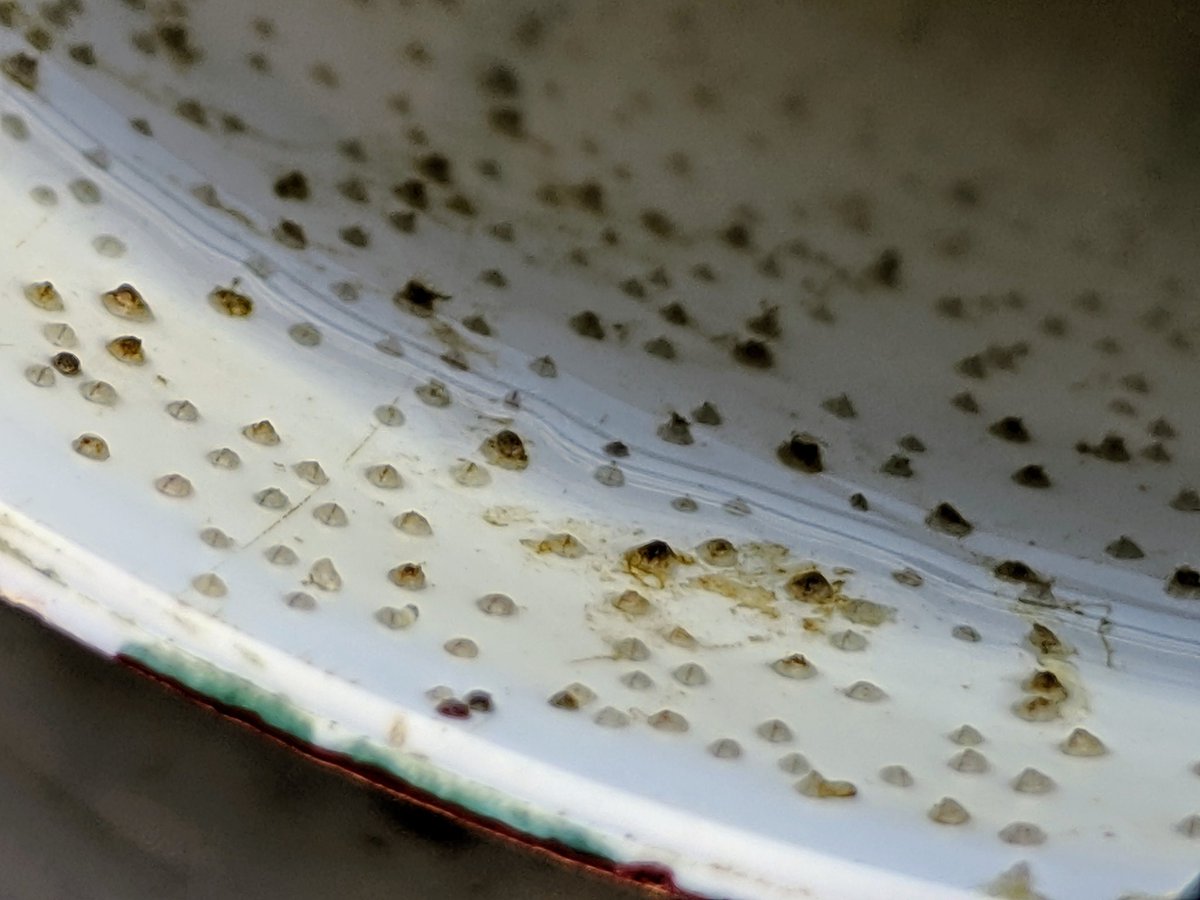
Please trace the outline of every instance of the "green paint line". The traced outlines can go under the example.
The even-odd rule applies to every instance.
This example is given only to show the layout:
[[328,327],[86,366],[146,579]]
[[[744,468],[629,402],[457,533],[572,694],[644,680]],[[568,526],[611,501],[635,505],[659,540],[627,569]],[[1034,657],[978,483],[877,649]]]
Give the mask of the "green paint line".
[[[556,841],[575,850],[610,859],[614,856],[602,839],[556,815],[542,813],[512,799],[493,789],[443,771],[424,759],[362,737],[337,747],[320,746],[363,764],[377,767],[428,793],[537,838]],[[313,720],[284,696],[268,692],[242,677],[231,674],[201,659],[177,649],[134,643],[122,647],[121,654],[212,699],[256,714],[266,723],[307,743],[316,745]]]

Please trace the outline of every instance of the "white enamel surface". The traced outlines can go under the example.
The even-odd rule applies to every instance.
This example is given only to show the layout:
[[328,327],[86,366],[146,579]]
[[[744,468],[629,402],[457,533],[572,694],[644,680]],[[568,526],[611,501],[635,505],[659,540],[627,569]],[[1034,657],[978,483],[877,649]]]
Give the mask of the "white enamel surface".
[[[0,591],[105,652],[160,643],[282,696],[312,718],[318,743],[345,750],[361,737],[462,779],[540,818],[582,828],[615,860],[663,862],[689,890],[732,897],[953,896],[985,887],[1018,862],[1028,863],[1033,890],[1048,897],[1097,897],[1175,889],[1194,874],[1197,842],[1177,826],[1200,810],[1196,603],[1164,589],[1180,566],[1200,567],[1200,516],[1170,502],[1200,484],[1194,256],[1187,204],[1139,175],[1150,160],[1182,198],[1194,177],[1174,169],[1178,146],[1116,140],[1161,117],[1165,63],[1124,60],[1143,77],[1094,85],[1067,72],[1056,95],[1027,58],[990,70],[949,39],[964,22],[934,22],[936,52],[917,57],[885,37],[904,22],[763,9],[750,26],[714,7],[689,25],[651,6],[546,7],[544,43],[512,49],[513,13],[439,6],[211,3],[140,13],[115,3],[88,7],[40,60],[36,92],[2,81],[1,183]],[[491,135],[477,74],[495,59],[514,60],[529,138]],[[389,191],[429,152],[445,152],[455,173],[405,235],[385,218],[408,208]],[[185,22],[204,58],[188,66],[132,50],[129,37],[163,19]],[[780,306],[771,369],[745,367],[730,353],[764,303]],[[1027,722],[1012,712],[1036,669],[1051,670],[1069,693],[1050,722]],[[25,372],[52,363],[54,323],[70,324],[83,371],[38,388]],[[605,214],[536,199],[539,186],[595,179],[605,188]],[[497,709],[459,721],[437,715],[429,690],[489,690]],[[657,539],[686,556],[662,583],[628,565],[625,553]],[[781,465],[775,449],[796,431],[820,442],[824,472],[809,475]],[[487,461],[480,444],[505,427],[521,435],[530,465],[514,472]],[[788,580],[815,564],[842,592],[830,607],[790,598]],[[687,447],[657,436],[672,410],[684,415],[706,400],[723,415],[719,428],[692,422]],[[955,370],[965,356],[1024,340],[1029,354],[975,379]],[[779,768],[791,752],[857,796],[814,799],[795,790],[808,771]],[[154,311],[149,323],[116,319],[99,296],[129,281]],[[416,317],[391,299],[412,278],[450,296]],[[974,525],[961,541],[925,527],[926,514],[949,501]],[[1054,583],[1042,594],[991,574],[999,560],[1020,560]],[[208,294],[232,283],[255,304],[244,320],[219,314]],[[1120,433],[1133,459],[1110,463],[1074,448]],[[46,279],[61,292],[64,310],[46,312],[24,299],[25,285]],[[1068,756],[1059,745],[1078,727],[1102,739],[1104,756]],[[104,345],[124,333],[143,339],[144,366],[114,360]],[[886,247],[901,250],[900,283],[883,285],[868,272]],[[281,200],[270,186],[290,169],[305,173],[310,199]],[[1140,457],[1160,416],[1170,422],[1169,463]],[[1040,660],[1027,638],[1035,621],[1071,648]],[[696,548],[714,537],[733,542],[736,566],[706,564]],[[301,223],[309,246],[288,249],[270,236],[282,216]],[[578,682],[596,696],[579,710],[556,709],[547,699]],[[1020,416],[1032,441],[1005,442],[987,431],[1002,416]],[[928,811],[949,796],[971,815],[962,826],[932,823]],[[740,216],[752,225],[753,249],[737,250],[717,234]],[[667,210],[678,233],[655,238],[638,221],[644,209]],[[1011,783],[1028,767],[1054,780],[1046,794],[1016,793]],[[428,583],[414,592],[391,583],[390,569],[420,563]],[[894,608],[881,624],[851,621],[854,598]],[[1050,488],[1020,487],[1009,476],[1024,464],[1044,465]],[[86,402],[79,385],[99,378],[118,392],[114,406]],[[513,598],[515,616],[486,616],[476,601],[495,591]],[[801,652],[816,676],[785,679],[771,664]],[[567,559],[535,545],[569,532],[586,551]],[[950,737],[964,724],[979,731],[985,767]],[[407,535],[392,522],[409,509],[430,521],[431,536]],[[87,459],[71,447],[82,433],[102,437],[110,457]],[[377,611],[418,607],[410,628],[385,629]],[[186,97],[209,109],[206,129],[171,112]],[[611,601],[635,588],[654,608],[628,616]],[[578,335],[571,317],[595,311],[605,340]],[[1116,560],[1103,549],[1127,534],[1145,556]],[[349,202],[334,185],[361,177],[371,202]],[[681,149],[692,159],[689,179],[670,175],[663,161]],[[264,447],[242,431],[268,419],[280,443]],[[1014,846],[1012,823],[1035,824],[1044,841]],[[370,232],[370,247],[349,247],[337,231],[356,224]],[[366,475],[390,463],[404,483],[385,490]],[[821,405],[845,392],[858,414],[840,419]],[[878,471],[892,454],[909,457],[913,478]],[[470,217],[440,207],[460,189],[478,210]],[[435,378],[451,401],[434,407],[416,393]],[[625,638],[641,640],[648,659],[614,659]],[[684,717],[685,733],[652,727],[662,709]],[[1010,97],[1007,79],[1028,67],[1027,101]],[[975,207],[948,198],[964,178],[982,198]],[[657,310],[680,302],[694,324],[673,326]],[[188,497],[154,489],[168,474],[188,479]],[[99,65],[72,62],[66,47],[87,41]],[[22,49],[21,29],[0,31],[3,58]],[[281,544],[296,553],[294,565],[269,564],[264,553]],[[355,164],[336,145],[360,137],[368,160]],[[329,480],[315,485],[293,467],[315,459]],[[337,89],[312,81],[315,62],[337,70]],[[463,460],[488,474],[484,485],[454,477]],[[642,350],[657,336],[673,342],[672,361]],[[792,738],[772,743],[759,728],[778,718]],[[340,528],[313,517],[332,502],[346,515]],[[945,316],[942,295],[963,295],[963,318]],[[269,77],[244,63],[255,50],[270,54]],[[473,169],[481,157],[501,162],[499,182]],[[888,784],[880,769],[907,768],[912,785]],[[833,644],[849,628],[867,641],[860,651]],[[608,706],[629,720],[620,728],[593,721]],[[209,463],[221,447],[238,454],[236,470]],[[715,107],[695,105],[696,84],[716,90]],[[1066,337],[1046,334],[1045,316],[1067,319]],[[945,129],[945,108],[980,110]],[[979,403],[974,415],[950,404],[964,390]],[[595,471],[612,463],[624,480],[605,486]],[[269,41],[255,36],[256,15],[276,23]],[[492,326],[488,337],[461,325],[478,314]],[[517,239],[500,242],[488,229],[509,221]],[[556,361],[553,379],[533,371],[544,354]],[[316,601],[309,611],[284,603],[298,591]],[[719,273],[711,284],[689,273],[701,262]],[[247,131],[222,130],[223,113],[237,114]],[[666,638],[678,626],[696,639],[688,648]],[[806,112],[782,103],[801,84]],[[631,454],[615,460],[602,448],[617,439]],[[39,185],[55,190],[54,206],[32,199]],[[849,65],[869,49],[878,71]],[[199,416],[167,414],[185,399]]]

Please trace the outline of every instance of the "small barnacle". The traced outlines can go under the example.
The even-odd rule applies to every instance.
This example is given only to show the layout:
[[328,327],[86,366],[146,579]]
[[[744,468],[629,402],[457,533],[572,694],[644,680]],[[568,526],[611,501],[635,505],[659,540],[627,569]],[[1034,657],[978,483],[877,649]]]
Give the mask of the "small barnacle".
[[585,310],[569,318],[569,325],[574,332],[580,336],[602,341],[607,334],[596,312]]
[[909,458],[900,454],[892,454],[880,467],[880,472],[894,477],[909,478],[913,476],[914,472],[911,466],[911,462]]
[[309,574],[304,583],[312,585],[324,591],[335,592],[342,588],[343,580],[331,559],[325,557],[317,560],[310,569]]
[[794,736],[790,727],[780,719],[771,719],[763,722],[755,729],[759,736],[770,743],[781,743],[790,742]]
[[1145,555],[1140,546],[1127,536],[1122,535],[1117,539],[1109,543],[1105,548],[1106,553],[1116,559],[1141,559]]
[[450,391],[444,383],[436,379],[430,379],[429,381],[416,387],[413,391],[421,401],[434,408],[444,408],[451,403]]
[[403,630],[412,626],[419,619],[419,608],[413,604],[408,604],[402,607],[383,606],[374,613],[375,620],[390,630]]
[[1063,658],[1073,653],[1073,649],[1059,638],[1051,629],[1039,623],[1034,623],[1027,637],[1029,643],[1039,655]]
[[792,576],[785,585],[788,594],[794,599],[807,602],[820,604],[834,602],[838,599],[838,591],[840,587],[840,582],[831,583],[825,575],[813,567]]
[[426,537],[432,535],[432,529],[427,519],[419,513],[413,510],[409,510],[393,518],[393,525],[402,532],[411,536]]
[[410,279],[401,289],[394,294],[393,300],[396,305],[420,317],[431,317],[436,311],[436,303],[449,299],[449,295],[432,288],[418,279]]
[[264,556],[268,562],[274,565],[287,566],[294,565],[298,560],[296,553],[288,547],[281,545],[273,545],[264,552]]
[[795,784],[795,790],[805,796],[818,799],[849,798],[856,796],[857,788],[853,783],[843,780],[828,780],[814,769],[802,779]]
[[810,474],[821,473],[824,469],[821,447],[812,436],[802,433],[793,433],[791,437],[777,447],[776,456],[787,467]]
[[1191,839],[1200,838],[1200,814],[1190,814],[1182,819],[1176,824],[1175,830],[1180,834]]
[[649,659],[651,652],[644,642],[635,637],[625,637],[613,643],[613,658],[621,660],[642,661]]
[[682,665],[673,670],[672,675],[677,682],[685,686],[692,687],[704,685],[708,682],[708,675],[703,667],[695,663],[690,662]]
[[423,569],[420,564],[410,562],[398,565],[389,570],[388,577],[393,584],[407,590],[422,590],[426,585],[426,577]]
[[117,394],[114,388],[106,382],[100,381],[87,381],[80,386],[80,393],[86,400],[100,405],[111,406],[117,402]]
[[912,786],[914,779],[908,770],[903,766],[894,764],[885,766],[879,770],[879,776],[881,780],[890,785],[904,788]]
[[803,654],[795,653],[781,658],[771,664],[771,668],[778,674],[794,680],[805,680],[816,676],[816,668]]
[[514,615],[517,610],[516,604],[508,595],[500,593],[489,593],[479,598],[476,602],[477,607],[487,615],[505,617]]
[[515,431],[504,429],[485,439],[480,448],[482,454],[487,461],[501,468],[516,471],[524,470],[529,465],[529,460],[523,440]]
[[780,758],[777,763],[779,768],[784,772],[795,775],[802,775],[809,771],[811,767],[807,759],[801,754],[797,752],[789,752]]
[[931,820],[939,824],[950,825],[960,825],[966,823],[970,817],[966,809],[957,801],[949,797],[942,797],[929,811],[928,815]]
[[364,473],[366,480],[378,488],[390,490],[399,489],[403,484],[403,480],[399,472],[390,464],[385,463],[368,467]]
[[305,347],[314,347],[319,345],[321,341],[321,332],[313,325],[306,322],[302,322],[294,324],[288,328],[288,335],[298,344]]
[[713,427],[719,426],[722,422],[722,418],[716,407],[710,401],[705,401],[692,411],[692,417],[697,423]]
[[478,689],[467,692],[464,698],[467,705],[472,711],[483,713],[489,713],[493,711],[495,707],[494,701],[492,695],[486,691]]
[[168,403],[165,408],[167,413],[173,418],[179,421],[188,422],[196,422],[199,418],[199,412],[196,406],[188,400],[178,400]]
[[648,599],[635,590],[626,590],[612,600],[612,605],[617,609],[630,616],[643,616],[651,611],[652,605]]
[[948,503],[942,501],[929,514],[925,520],[926,525],[933,530],[958,538],[968,535],[973,529],[972,524],[961,515],[955,507]]
[[615,728],[627,726],[630,722],[630,716],[627,714],[610,706],[606,706],[599,711],[593,719],[596,724],[605,727]]
[[670,733],[683,733],[689,730],[689,724],[684,716],[670,709],[662,709],[648,716],[646,720],[647,724],[658,730]]
[[191,482],[185,477],[177,473],[173,473],[162,476],[155,481],[155,486],[158,491],[166,496],[174,498],[185,498],[191,496],[193,489]]
[[893,580],[902,585],[913,588],[920,588],[924,583],[924,579],[921,574],[910,568],[906,568],[891,572]]
[[949,738],[952,742],[961,746],[977,746],[984,741],[983,735],[975,728],[968,724],[964,724],[954,731],[950,733]]
[[1046,835],[1044,831],[1036,825],[1028,822],[1013,822],[1001,829],[998,835],[1005,843],[1021,846],[1030,846],[1039,845],[1045,841]]
[[983,754],[970,747],[968,747],[952,757],[948,763],[950,768],[962,773],[971,774],[981,774],[988,771],[989,765]]
[[304,481],[315,486],[321,486],[328,483],[329,479],[318,461],[314,460],[306,460],[298,463],[293,466],[294,473]]
[[223,580],[213,572],[207,572],[199,575],[192,579],[192,586],[198,593],[211,598],[217,598],[224,597],[227,593],[227,588]]
[[274,510],[284,509],[290,505],[289,499],[285,493],[279,489],[274,487],[270,487],[258,492],[254,496],[254,500],[256,504],[264,508]]
[[557,367],[555,362],[551,356],[543,356],[533,360],[529,365],[530,370],[540,377],[549,378],[553,378],[557,376]]
[[202,542],[215,549],[228,549],[233,546],[233,541],[221,529],[213,527],[209,527],[201,530],[199,536]]
[[857,652],[865,650],[868,645],[867,638],[851,629],[830,634],[829,639],[830,644],[840,650],[847,652]]
[[1024,562],[1017,560],[1004,560],[994,566],[993,573],[996,578],[1007,582],[1025,584],[1033,586],[1044,586],[1048,584],[1047,580]]
[[1170,507],[1176,510],[1184,512],[1200,512],[1200,492],[1192,488],[1185,488],[1180,490],[1174,498],[1169,503]]
[[1050,777],[1034,768],[1029,767],[1023,770],[1012,782],[1013,789],[1019,793],[1038,794],[1046,793],[1053,789],[1054,783]]
[[926,447],[922,440],[913,434],[909,434],[901,437],[897,442],[898,446],[905,451],[912,453],[925,453]]
[[1015,471],[1011,477],[1014,482],[1021,486],[1038,489],[1045,489],[1052,485],[1049,477],[1042,466],[1037,464],[1029,464]]
[[663,635],[665,640],[673,645],[681,647],[685,649],[695,649],[698,643],[693,635],[686,629],[681,626],[674,626]]
[[596,693],[586,686],[578,682],[574,682],[561,690],[554,693],[548,700],[549,704],[557,708],[572,711],[577,710],[593,702],[596,698]]
[[0,59],[0,72],[20,87],[30,91],[36,90],[38,81],[38,58],[23,52],[18,52]]
[[719,759],[738,759],[742,754],[742,749],[740,745],[737,741],[727,738],[722,738],[710,744],[707,749],[710,754]]
[[821,408],[840,419],[853,419],[857,417],[857,412],[851,400],[846,393],[833,397],[829,398],[821,402]]
[[51,360],[51,364],[56,371],[63,375],[70,377],[77,376],[80,372],[82,367],[79,358],[74,354],[67,351],[63,351],[54,355]]
[[839,613],[846,619],[855,624],[874,626],[882,625],[894,617],[895,611],[893,607],[864,599],[848,599],[838,607]]
[[977,402],[971,393],[967,392],[961,392],[951,398],[951,403],[957,408],[962,411],[971,414],[979,413],[979,407]]
[[492,478],[485,468],[470,460],[460,460],[450,468],[450,474],[457,484],[468,487],[480,487],[488,485]]
[[865,496],[860,492],[856,492],[850,496],[849,501],[852,508],[861,511],[869,511],[869,504]]
[[279,444],[281,440],[279,435],[272,423],[266,419],[244,426],[241,433],[252,442],[265,446],[274,446]]
[[236,452],[229,448],[221,448],[209,452],[206,458],[214,467],[228,470],[237,469],[241,463],[240,458]]
[[867,275],[885,287],[894,289],[899,286],[901,278],[902,259],[899,251],[894,248],[888,248],[881,252],[879,256],[867,270]]
[[990,434],[1003,440],[1015,443],[1028,443],[1031,439],[1022,419],[1015,416],[1005,416],[989,426],[988,430]]
[[446,641],[443,645],[443,649],[449,654],[458,658],[473,659],[477,657],[479,653],[479,648],[475,641],[464,637],[456,637]]
[[344,509],[338,504],[334,502],[328,502],[314,507],[313,516],[315,520],[328,527],[344,527],[348,525],[348,517]]
[[72,442],[72,447],[77,453],[86,458],[98,461],[106,461],[110,455],[109,447],[106,441],[97,434],[83,433]]
[[1084,728],[1075,728],[1060,745],[1060,749],[1065,755],[1077,757],[1096,757],[1104,755],[1108,752],[1103,742],[1096,736]]
[[951,633],[952,637],[965,642],[972,643],[978,642],[982,639],[979,633],[973,626],[967,625],[957,625],[952,628]]
[[271,233],[277,242],[290,249],[301,250],[307,246],[307,239],[302,226],[293,220],[282,219]]
[[1076,451],[1082,454],[1088,454],[1105,461],[1120,463],[1129,462],[1131,456],[1122,437],[1115,434],[1109,433],[1103,437],[1099,444],[1093,445],[1081,441],[1076,444]]
[[697,549],[698,557],[709,565],[725,567],[736,564],[738,556],[736,547],[729,541],[723,538],[715,538],[704,542]]
[[735,361],[750,368],[761,369],[767,369],[772,367],[774,363],[773,351],[764,341],[756,339],[747,339],[735,343],[731,352]]
[[112,339],[106,346],[109,353],[116,359],[127,364],[141,366],[146,360],[141,339],[132,335],[125,335]]
[[1167,581],[1166,591],[1169,595],[1186,599],[1200,599],[1200,572],[1186,565],[1178,567]]
[[668,420],[657,428],[657,435],[666,442],[683,446],[691,445],[694,440],[691,433],[689,421],[677,413],[672,412]]
[[217,311],[234,318],[244,318],[250,316],[253,311],[253,301],[247,296],[231,288],[217,287],[212,290],[209,295],[209,301]]
[[303,201],[308,199],[310,193],[307,179],[303,173],[297,170],[292,170],[279,177],[274,184],[274,193],[282,199]]
[[629,550],[624,554],[625,570],[644,584],[648,583],[648,579],[661,588],[676,566],[681,563],[687,564],[692,561],[677,553],[664,540],[654,540]]
[[887,696],[883,690],[870,682],[860,680],[846,688],[843,692],[848,698],[864,702],[872,703],[884,700]]
[[640,670],[634,670],[621,676],[620,682],[632,690],[648,690],[654,686],[654,681],[644,672]]
[[24,295],[30,303],[46,311],[61,311],[64,307],[62,297],[52,283],[48,281],[27,284],[24,289]]
[[140,322],[152,321],[154,317],[149,305],[137,289],[128,283],[123,283],[115,288],[102,294],[101,299],[104,306],[111,314],[123,319]]

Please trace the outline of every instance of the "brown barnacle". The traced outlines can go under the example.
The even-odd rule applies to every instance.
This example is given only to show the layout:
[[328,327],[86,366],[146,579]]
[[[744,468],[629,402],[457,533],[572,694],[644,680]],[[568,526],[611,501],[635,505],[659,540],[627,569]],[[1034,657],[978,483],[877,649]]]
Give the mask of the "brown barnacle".
[[133,321],[144,322],[151,321],[153,317],[150,307],[138,290],[128,283],[123,283],[115,288],[102,294],[101,299],[104,306],[111,314],[120,318]]
[[1017,717],[1029,722],[1046,722],[1055,720],[1062,717],[1060,701],[1048,696],[1029,695],[1016,702],[1012,708],[1013,712]]
[[423,569],[420,564],[410,562],[399,565],[391,569],[388,573],[389,580],[398,587],[408,590],[422,590],[426,585],[426,577]]
[[233,318],[244,318],[250,316],[253,311],[253,301],[247,296],[231,288],[217,287],[209,293],[209,300],[211,304],[218,312]]
[[1067,699],[1069,693],[1059,678],[1051,670],[1039,669],[1032,674],[1022,685],[1023,689],[1031,693],[1057,701],[1062,701]]
[[821,473],[824,469],[821,447],[809,434],[794,433],[788,440],[783,442],[777,447],[776,453],[778,460],[788,467],[809,474]]
[[857,793],[857,788],[853,783],[843,780],[830,780],[825,778],[818,772],[813,770],[796,784],[795,789],[804,796],[819,799],[844,798],[854,797]]
[[480,448],[484,457],[489,463],[508,470],[519,471],[526,469],[529,463],[529,459],[523,439],[515,432],[508,429],[504,429],[485,439]]
[[677,564],[688,564],[692,561],[678,553],[664,541],[656,539],[629,550],[623,555],[627,572],[644,584],[652,584],[662,588]]
[[805,602],[823,604],[836,602],[841,582],[830,582],[826,576],[814,567],[794,574],[785,585],[787,592],[793,599]]
[[1027,637],[1028,642],[1039,655],[1063,658],[1071,654],[1074,650],[1059,638],[1051,629],[1039,623],[1034,623]]
[[540,554],[550,553],[565,558],[578,558],[586,554],[586,548],[579,540],[569,533],[562,532],[550,534],[540,541],[524,540],[523,544]]
[[839,612],[845,619],[855,624],[875,626],[881,625],[893,618],[895,614],[895,608],[887,605],[864,599],[847,599],[837,607]]

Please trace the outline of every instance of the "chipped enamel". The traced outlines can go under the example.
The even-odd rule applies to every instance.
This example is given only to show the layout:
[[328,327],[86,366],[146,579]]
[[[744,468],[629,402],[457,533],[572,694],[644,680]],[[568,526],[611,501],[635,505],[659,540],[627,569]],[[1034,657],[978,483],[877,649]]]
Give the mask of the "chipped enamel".
[[[1111,103],[1148,133],[1167,100],[1073,75],[1047,98],[1039,62],[897,49],[890,34],[919,26],[906,18],[764,4],[753,17],[716,4],[689,12],[649,3],[546,8],[254,0],[231,15],[212,4],[93,3],[55,23],[28,4],[0,4],[0,303],[6,304],[0,340],[0,451],[0,594],[106,653],[128,653],[215,696],[233,683],[288,709],[282,721],[304,739],[377,765],[507,824],[624,862],[656,861],[689,890],[729,898],[954,897],[982,888],[1084,898],[1175,889],[1195,874],[1199,812],[1200,543],[1197,270],[1186,185],[1143,210],[1140,166],[1180,179],[1149,144],[1123,150]],[[966,68],[977,96],[950,134],[940,118]],[[948,11],[932,33],[984,28]],[[1013,121],[991,121],[988,104],[1017,103]],[[24,42],[34,24],[54,38],[39,52]],[[867,48],[887,86],[852,62]],[[1010,47],[1020,36],[997,24],[988,39]],[[1031,99],[1012,99],[1006,83],[1019,74]]]

